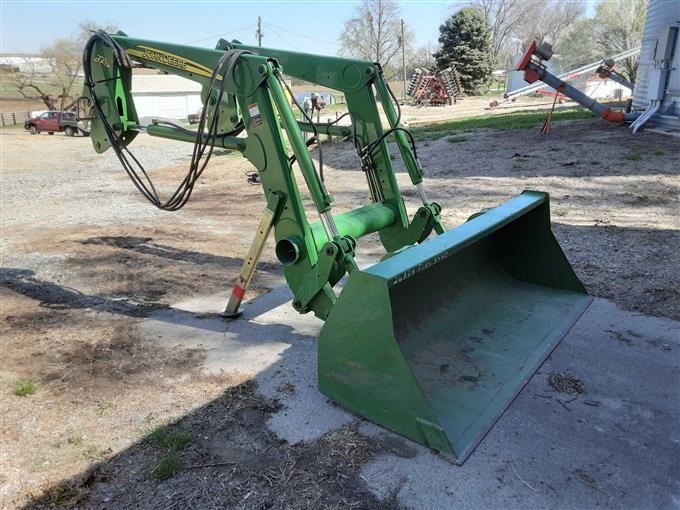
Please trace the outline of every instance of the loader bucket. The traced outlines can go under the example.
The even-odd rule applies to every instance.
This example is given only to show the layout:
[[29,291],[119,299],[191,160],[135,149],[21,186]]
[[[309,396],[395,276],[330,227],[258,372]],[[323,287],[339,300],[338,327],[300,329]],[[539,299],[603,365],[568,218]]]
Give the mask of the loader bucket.
[[353,412],[435,450],[458,463],[463,462],[591,302],[550,230],[548,194],[526,191],[519,196],[435,238],[405,250],[365,270],[352,272],[319,336],[319,390]]

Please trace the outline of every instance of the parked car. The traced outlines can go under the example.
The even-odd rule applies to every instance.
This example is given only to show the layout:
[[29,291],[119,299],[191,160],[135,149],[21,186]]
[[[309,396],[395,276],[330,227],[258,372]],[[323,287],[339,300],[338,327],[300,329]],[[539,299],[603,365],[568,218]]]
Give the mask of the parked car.
[[80,128],[75,113],[60,111],[47,111],[37,117],[26,120],[24,124],[24,129],[34,135],[44,131],[51,135],[55,132],[63,132],[68,136],[73,136],[81,132],[86,135],[86,131]]
[[201,107],[196,113],[188,114],[187,118],[190,124],[195,124],[199,123],[203,108]]

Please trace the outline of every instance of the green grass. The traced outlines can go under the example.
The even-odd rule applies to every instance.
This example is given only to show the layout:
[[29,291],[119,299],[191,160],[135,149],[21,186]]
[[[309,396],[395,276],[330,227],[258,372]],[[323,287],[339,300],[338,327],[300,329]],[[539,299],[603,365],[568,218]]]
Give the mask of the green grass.
[[146,440],[160,447],[180,451],[191,441],[192,435],[190,431],[186,429],[172,429],[167,426],[161,425],[156,427],[153,431],[146,436]]
[[633,152],[626,154],[624,157],[624,159],[632,161],[637,161],[641,159],[641,154],[638,152]]
[[335,103],[337,104],[330,105],[326,105],[321,111],[321,116],[323,116],[324,112],[334,111],[347,111],[347,104],[345,103]]
[[[22,97],[13,83],[10,83],[11,75],[3,73],[0,73],[2,77],[0,81],[0,96],[7,98],[15,98],[20,99]],[[60,87],[51,80],[49,76],[45,74],[39,75],[35,82],[46,94],[53,95],[57,95],[61,93]],[[74,83],[71,93],[73,95],[79,94],[82,90],[84,82],[82,78],[77,78]]]
[[653,155],[662,156],[665,154],[663,150],[655,150]]
[[38,387],[38,383],[31,379],[19,379],[14,382],[13,391],[14,395],[22,397],[33,395],[37,391]]
[[153,469],[151,474],[153,478],[160,481],[165,480],[179,473],[181,469],[181,460],[178,452],[174,451],[170,451],[162,457],[157,465]]
[[[523,129],[539,127],[545,122],[547,112],[520,112],[504,114],[487,115],[413,126],[411,130],[415,138],[420,140],[440,138],[457,131],[477,129],[496,129],[500,130]],[[593,118],[594,116],[590,111],[581,109],[558,111],[554,113],[552,122]]]
[[172,428],[162,425],[157,427],[145,437],[146,441],[163,449],[164,452],[158,463],[154,468],[151,473],[152,478],[159,480],[164,480],[173,476],[180,472],[182,463],[180,455],[182,451],[192,440],[192,435],[189,430],[181,428]]

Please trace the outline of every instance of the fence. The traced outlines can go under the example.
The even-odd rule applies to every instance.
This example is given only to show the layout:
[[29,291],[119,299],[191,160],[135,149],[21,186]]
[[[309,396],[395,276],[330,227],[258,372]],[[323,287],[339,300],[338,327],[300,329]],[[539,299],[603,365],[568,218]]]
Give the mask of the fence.
[[0,113],[0,127],[11,126],[24,123],[24,121],[30,118],[30,112],[12,112],[8,113]]

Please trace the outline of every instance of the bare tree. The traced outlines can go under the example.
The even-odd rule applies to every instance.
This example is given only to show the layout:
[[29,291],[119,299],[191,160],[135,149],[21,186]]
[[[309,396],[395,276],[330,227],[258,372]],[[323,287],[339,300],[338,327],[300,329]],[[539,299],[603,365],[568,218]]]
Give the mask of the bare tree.
[[83,45],[84,45],[94,32],[101,29],[108,33],[115,33],[119,28],[115,25],[101,25],[91,20],[87,19],[78,24],[78,32],[76,36],[77,41]]
[[402,43],[407,54],[413,55],[412,45],[414,38],[413,32],[405,26],[404,40],[401,39],[400,13],[398,5],[392,0],[363,0],[355,10],[353,16],[345,22],[340,36],[341,54],[355,58],[379,62],[385,71],[388,79],[397,75],[400,71],[401,65],[400,58],[395,58],[400,55]]
[[[82,47],[93,31],[100,27],[89,20],[79,24],[78,33],[71,38],[56,40],[50,45],[42,49],[36,58],[26,58],[20,69],[16,69],[9,73],[5,73],[6,82],[15,87],[18,93],[24,98],[41,100],[49,110],[58,109],[63,110],[72,108],[78,95],[77,88],[82,85],[79,80],[82,64]],[[105,30],[110,32],[115,31],[115,27],[107,26]]]
[[519,25],[515,35],[520,41],[524,49],[534,40],[539,43],[545,41],[554,45],[565,30],[583,17],[585,9],[583,0],[538,0],[531,3],[532,8],[525,18],[524,22]]
[[496,65],[506,64],[508,59],[520,48],[526,48],[533,40],[555,42],[564,31],[573,23],[583,17],[584,11],[583,0],[474,0],[473,5],[477,6],[485,15],[491,27],[492,37],[492,53]]
[[28,99],[40,99],[48,109],[69,109],[73,104],[73,94],[75,82],[81,70],[81,47],[77,42],[67,39],[59,39],[50,46],[43,49],[38,56],[38,58],[26,59],[22,68],[7,76],[7,82],[15,87],[20,95]]
[[491,36],[492,40],[491,51],[496,65],[500,64],[504,51],[526,19],[533,7],[533,3],[525,0],[475,0],[471,3],[480,9],[484,14],[491,28]]
[[[639,46],[641,43],[648,4],[648,0],[610,0],[598,4],[596,18],[601,25],[598,36],[598,42],[609,56]],[[621,64],[624,72],[630,80],[635,81],[639,63],[639,55],[623,60]]]

